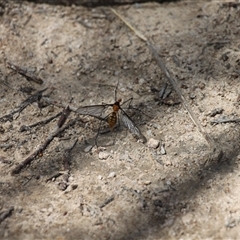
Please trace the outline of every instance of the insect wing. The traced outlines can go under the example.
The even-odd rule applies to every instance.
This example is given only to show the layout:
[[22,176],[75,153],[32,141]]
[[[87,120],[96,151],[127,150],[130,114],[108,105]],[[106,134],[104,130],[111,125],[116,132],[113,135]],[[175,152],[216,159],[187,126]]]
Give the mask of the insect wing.
[[128,128],[128,131],[129,129],[131,133],[141,139],[145,143],[147,141],[145,137],[134,123],[126,113],[121,109],[121,115],[120,113],[122,123],[123,123],[126,128]]
[[87,115],[95,117],[100,119],[104,119],[105,117],[105,110],[111,105],[93,105],[91,106],[87,106],[81,107],[77,109],[77,113],[84,115]]

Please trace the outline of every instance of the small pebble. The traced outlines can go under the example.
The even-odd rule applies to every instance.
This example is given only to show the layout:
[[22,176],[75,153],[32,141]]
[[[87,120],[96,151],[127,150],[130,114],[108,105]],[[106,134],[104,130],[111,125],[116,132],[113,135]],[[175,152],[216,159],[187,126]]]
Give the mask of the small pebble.
[[99,159],[104,160],[108,158],[110,154],[107,152],[100,152],[99,155]]
[[91,150],[93,146],[92,145],[90,145],[88,146],[84,149],[85,154],[86,153],[87,153]]
[[199,87],[202,91],[205,87],[205,84],[203,83],[199,83],[198,85],[198,89]]
[[53,212],[53,208],[51,207],[49,207],[48,210],[49,213],[52,213]]
[[142,183],[145,185],[150,185],[151,183],[151,181],[147,180]]
[[115,172],[111,172],[108,176],[107,178],[112,178],[116,177],[116,173]]
[[165,162],[164,160],[164,164],[167,166],[171,166],[172,164],[172,163],[168,158]]
[[151,130],[147,130],[146,134],[149,136],[153,136],[152,131]]
[[185,225],[189,225],[193,219],[193,217],[192,213],[186,213],[186,214],[182,216],[182,221]]
[[144,82],[145,84],[145,79],[144,78],[140,78],[139,80],[139,84],[142,85]]
[[163,144],[162,146],[161,144],[160,151],[161,156],[162,155],[166,155],[166,151]]
[[0,133],[4,133],[5,131],[3,127],[1,125],[0,127]]
[[196,94],[192,92],[191,92],[189,96],[191,98],[189,99],[193,99],[196,98]]
[[72,191],[73,190],[77,189],[78,185],[77,184],[73,184],[71,187]]
[[159,144],[159,140],[158,140],[151,138],[150,138],[147,144],[149,148],[150,147],[151,148],[156,148],[154,149],[158,148]]
[[66,182],[59,182],[57,187],[58,187],[59,190],[65,191],[67,189],[68,185]]
[[10,130],[13,126],[11,122],[10,121],[6,121],[8,122],[2,124],[3,129],[6,131]]
[[166,185],[170,186],[172,184],[170,180],[167,180],[166,183]]
[[7,142],[10,138],[10,137],[6,135],[4,136],[0,139],[0,142]]

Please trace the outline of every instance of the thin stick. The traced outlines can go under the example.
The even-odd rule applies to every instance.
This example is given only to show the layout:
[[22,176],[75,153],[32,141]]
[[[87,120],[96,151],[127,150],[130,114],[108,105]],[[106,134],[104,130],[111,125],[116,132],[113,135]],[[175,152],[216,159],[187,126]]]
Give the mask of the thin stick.
[[8,114],[4,115],[5,116],[0,117],[0,121],[3,122],[7,122],[5,121],[11,120],[13,119],[13,115],[16,113],[21,113],[26,107],[34,102],[39,101],[39,99],[41,99],[43,92],[47,90],[47,88],[44,89],[39,91],[38,91],[29,97],[25,100],[14,110]]
[[194,114],[191,108],[187,102],[185,98],[181,92],[180,89],[177,84],[176,79],[174,79],[171,75],[169,71],[166,67],[163,61],[158,54],[156,49],[149,41],[144,35],[137,30],[128,22],[115,10],[111,8],[110,8],[113,13],[118,17],[142,40],[146,43],[150,51],[154,57],[158,65],[161,69],[168,80],[178,95],[189,114],[190,117],[194,124],[197,126],[198,130],[203,136],[211,147],[215,148],[215,145],[209,134],[205,131],[197,118]]
[[30,72],[29,72],[25,69],[12,63],[9,62],[7,63],[9,68],[15,71],[26,78],[29,81],[33,81],[38,84],[43,84],[43,80],[39,77],[38,77],[34,74]]
[[14,207],[10,207],[9,209],[4,211],[0,213],[0,223],[6,219],[8,217],[10,217],[14,209]]
[[66,121],[68,117],[69,116],[71,111],[68,105],[62,112],[61,116],[57,124],[60,129]]
[[216,126],[216,124],[225,123],[236,123],[240,122],[240,118],[228,119],[223,119],[219,118],[219,119],[212,120],[210,123],[213,125],[215,124]]
[[36,151],[35,151],[28,157],[22,162],[13,169],[11,173],[12,175],[17,174],[24,168],[32,162],[38,155],[43,153],[43,152],[55,137],[69,127],[73,125],[74,125],[77,120],[77,118],[76,118],[72,120],[68,123],[68,124],[60,128],[57,126],[49,135],[43,144],[40,145]]
[[52,121],[54,119],[60,116],[61,114],[62,116],[62,112],[57,113],[56,115],[44,120],[40,121],[28,126],[24,125],[21,126],[19,131],[22,132],[26,131],[37,126],[43,125],[48,123]]
[[114,200],[114,195],[111,196],[104,201],[99,207],[102,208],[109,204],[110,203]]

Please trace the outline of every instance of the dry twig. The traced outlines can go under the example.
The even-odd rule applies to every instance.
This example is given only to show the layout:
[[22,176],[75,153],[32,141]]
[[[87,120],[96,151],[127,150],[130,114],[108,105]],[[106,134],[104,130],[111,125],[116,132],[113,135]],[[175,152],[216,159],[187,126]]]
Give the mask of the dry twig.
[[16,65],[9,62],[7,63],[9,68],[15,71],[26,78],[28,81],[32,81],[38,84],[43,84],[43,80],[39,77],[38,77],[32,73],[21,67]]
[[102,208],[109,204],[110,203],[114,200],[114,195],[111,196],[104,201],[99,207]]
[[0,121],[3,122],[5,122],[9,120],[11,121],[13,119],[13,115],[16,113],[21,113],[26,107],[34,102],[39,101],[41,98],[44,91],[46,91],[47,88],[44,89],[39,91],[38,91],[34,94],[29,97],[25,100],[14,110],[8,114],[4,115],[5,116],[0,117]]
[[216,125],[222,123],[239,123],[240,122],[240,118],[229,119],[223,118],[222,117],[211,121],[210,123],[213,125]]
[[23,132],[35,127],[38,126],[46,124],[50,122],[54,119],[58,117],[63,113],[61,112],[57,113],[56,115],[44,120],[40,121],[28,126],[24,125],[23,124],[20,128],[20,132]]
[[14,207],[10,207],[9,209],[4,211],[0,213],[0,223],[6,219],[8,217],[10,217],[14,209]]
[[43,153],[43,152],[55,137],[57,136],[66,129],[71,126],[75,124],[78,118],[76,118],[70,121],[69,121],[67,125],[60,127],[59,128],[57,124],[57,126],[49,135],[43,144],[40,145],[36,151],[35,151],[28,157],[22,162],[13,169],[11,173],[14,174],[18,174],[22,169],[28,165],[39,155]]

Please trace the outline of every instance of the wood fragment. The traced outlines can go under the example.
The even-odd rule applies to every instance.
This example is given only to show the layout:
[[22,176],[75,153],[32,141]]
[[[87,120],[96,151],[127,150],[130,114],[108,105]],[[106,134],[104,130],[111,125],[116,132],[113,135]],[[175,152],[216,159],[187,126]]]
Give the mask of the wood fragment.
[[1,212],[0,215],[0,223],[6,219],[8,217],[10,217],[14,209],[14,207],[10,207],[9,209]]
[[225,118],[219,118],[214,120],[213,119],[210,123],[213,125],[216,125],[222,123],[239,123],[240,122],[240,118],[229,119]]
[[36,157],[44,152],[44,151],[54,138],[66,129],[71,126],[75,124],[78,118],[74,118],[76,119],[70,120],[68,124],[62,127],[61,128],[57,127],[51,132],[43,144],[40,145],[36,151],[35,151],[28,157],[13,169],[11,173],[12,175],[20,173],[20,171],[32,162]]
[[111,196],[104,201],[99,207],[102,208],[109,204],[110,203],[114,200],[114,195]]
[[58,123],[57,124],[59,128],[62,127],[65,122],[70,114],[71,110],[70,110],[69,106],[67,107],[63,110],[60,118],[59,119]]
[[0,156],[0,162],[4,164],[12,164],[12,161],[7,159],[3,156]]
[[60,172],[53,174],[53,175],[45,180],[47,182],[52,181],[52,180],[57,178],[63,174],[62,172]]
[[211,117],[214,117],[218,114],[222,114],[224,110],[223,108],[217,108],[213,110],[209,113],[210,118]]
[[24,125],[21,126],[19,131],[22,132],[26,131],[37,126],[44,125],[50,122],[54,119],[58,117],[63,113],[61,112],[57,113],[56,115],[44,120],[38,122],[28,126]]
[[2,148],[6,150],[14,146],[14,144],[12,143],[7,143],[3,144],[0,144],[0,148]]
[[38,91],[34,94],[29,97],[20,104],[16,109],[12,111],[8,114],[4,115],[5,116],[0,117],[0,122],[5,122],[14,120],[13,119],[13,115],[16,113],[21,113],[26,107],[34,102],[39,101],[39,99],[41,99],[43,92],[47,90],[47,88],[44,89],[39,91]]
[[7,63],[9,68],[15,71],[26,78],[28,81],[32,81],[36,83],[41,85],[42,83],[43,85],[43,80],[39,77],[38,77],[34,74],[21,67],[9,62]]

